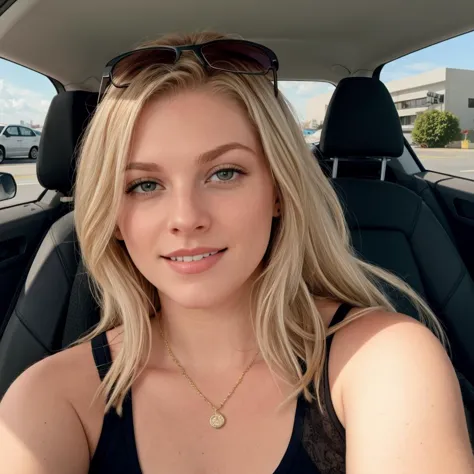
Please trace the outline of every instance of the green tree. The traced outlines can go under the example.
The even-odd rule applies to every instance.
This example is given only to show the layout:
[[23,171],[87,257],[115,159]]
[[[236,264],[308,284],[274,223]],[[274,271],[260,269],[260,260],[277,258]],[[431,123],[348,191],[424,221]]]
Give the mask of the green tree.
[[460,131],[459,118],[450,112],[437,110],[429,110],[419,115],[416,119],[412,135],[413,140],[421,146],[426,146],[430,148],[439,148],[444,147],[451,142],[459,139],[461,130]]

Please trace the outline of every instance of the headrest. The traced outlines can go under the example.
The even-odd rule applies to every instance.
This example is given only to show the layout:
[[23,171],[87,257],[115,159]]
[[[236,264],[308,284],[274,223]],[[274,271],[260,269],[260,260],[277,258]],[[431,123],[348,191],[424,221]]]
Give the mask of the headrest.
[[59,191],[66,195],[70,195],[74,183],[77,154],[76,147],[95,109],[97,102],[97,93],[82,91],[70,91],[60,93],[53,98],[45,120],[40,142],[37,164],[37,174],[39,183],[47,189]]
[[384,157],[398,157],[402,155],[404,147],[403,135],[400,120],[392,98],[384,84],[377,79],[361,77],[352,77],[341,80],[335,90],[328,107],[321,135],[320,148],[326,158],[348,158],[361,157],[365,158]]

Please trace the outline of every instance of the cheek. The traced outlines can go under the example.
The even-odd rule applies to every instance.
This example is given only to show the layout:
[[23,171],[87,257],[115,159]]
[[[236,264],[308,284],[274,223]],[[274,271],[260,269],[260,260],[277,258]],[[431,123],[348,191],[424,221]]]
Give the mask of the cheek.
[[141,254],[149,254],[150,248],[154,241],[153,237],[158,224],[157,219],[150,219],[150,209],[146,209],[146,205],[136,205],[129,203],[122,208],[118,221],[118,226],[131,256],[135,259],[135,255],[139,258]]
[[273,189],[268,183],[263,182],[261,185],[253,189],[253,192],[247,194],[240,199],[238,203],[227,206],[227,211],[228,215],[227,220],[235,229],[240,238],[240,242],[246,242],[248,247],[249,246],[256,251],[260,251],[262,246],[266,248],[270,235],[271,227],[273,219],[274,204]]

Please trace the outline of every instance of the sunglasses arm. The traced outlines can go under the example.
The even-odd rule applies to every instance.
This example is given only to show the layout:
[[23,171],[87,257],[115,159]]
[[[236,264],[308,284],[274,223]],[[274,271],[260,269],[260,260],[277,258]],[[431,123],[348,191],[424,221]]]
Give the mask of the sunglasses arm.
[[278,97],[278,89],[277,76],[277,72],[275,68],[272,68],[273,75],[273,79],[274,89],[275,97]]
[[98,104],[100,101],[102,96],[109,85],[111,81],[110,76],[112,67],[108,66],[104,69],[104,70],[102,74],[101,80],[99,88],[98,99]]

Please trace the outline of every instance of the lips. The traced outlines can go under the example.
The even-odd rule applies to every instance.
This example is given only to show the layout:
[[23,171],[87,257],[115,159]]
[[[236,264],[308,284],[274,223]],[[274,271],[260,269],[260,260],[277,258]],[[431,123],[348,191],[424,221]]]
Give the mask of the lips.
[[173,252],[178,255],[169,254],[170,256],[163,257],[171,269],[182,275],[190,275],[204,272],[212,268],[222,257],[227,249],[215,250],[212,252],[202,252],[201,248],[197,253],[195,248],[193,251],[188,251],[193,255],[183,255],[181,251]]
[[206,253],[197,255],[187,256],[179,256],[169,257],[172,261],[185,262],[189,262],[202,260],[203,258],[207,258],[217,254],[218,252],[217,250],[216,252]]
[[194,257],[204,255],[214,254],[219,252],[223,252],[227,248],[221,248],[201,247],[197,247],[192,249],[180,249],[172,252],[161,257],[165,258],[170,259],[174,257],[180,257],[178,258],[187,257]]

